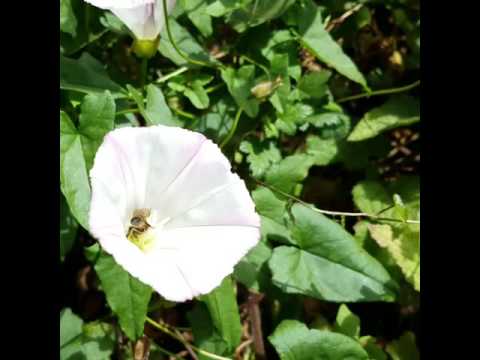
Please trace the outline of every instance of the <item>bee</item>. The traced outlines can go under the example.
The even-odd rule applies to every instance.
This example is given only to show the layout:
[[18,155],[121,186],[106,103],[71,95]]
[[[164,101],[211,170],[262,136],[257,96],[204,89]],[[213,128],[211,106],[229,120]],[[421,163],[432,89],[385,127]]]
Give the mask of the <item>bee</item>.
[[147,219],[150,215],[150,209],[138,209],[134,211],[134,212],[130,222],[131,225],[128,230],[127,234],[127,238],[132,235],[136,236],[140,235],[148,230],[151,226],[147,221]]

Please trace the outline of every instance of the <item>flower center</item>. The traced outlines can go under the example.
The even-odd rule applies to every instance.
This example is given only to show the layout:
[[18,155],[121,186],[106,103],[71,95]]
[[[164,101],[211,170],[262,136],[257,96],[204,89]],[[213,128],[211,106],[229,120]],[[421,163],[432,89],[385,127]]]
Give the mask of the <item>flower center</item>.
[[128,240],[134,244],[144,252],[148,251],[154,243],[155,239],[155,231],[163,227],[171,218],[168,217],[158,222],[155,214],[149,209],[136,209],[133,213],[130,221],[129,228],[126,235]]

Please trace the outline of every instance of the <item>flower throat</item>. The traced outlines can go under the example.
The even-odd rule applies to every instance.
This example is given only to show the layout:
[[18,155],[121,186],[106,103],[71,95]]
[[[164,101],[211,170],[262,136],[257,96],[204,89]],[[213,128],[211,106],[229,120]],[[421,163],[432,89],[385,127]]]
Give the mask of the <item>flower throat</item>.
[[150,209],[136,209],[133,213],[132,217],[130,221],[130,226],[126,235],[129,241],[133,243],[143,251],[147,250],[153,239],[153,235],[149,230],[153,227],[147,222],[151,212]]

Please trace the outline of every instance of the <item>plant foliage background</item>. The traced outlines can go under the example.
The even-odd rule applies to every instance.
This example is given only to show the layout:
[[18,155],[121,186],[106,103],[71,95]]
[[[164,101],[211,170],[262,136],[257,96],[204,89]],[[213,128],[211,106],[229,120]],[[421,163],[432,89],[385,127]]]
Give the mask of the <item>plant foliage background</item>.
[[[61,215],[60,242],[63,284],[60,318],[60,359],[165,359],[169,358],[292,359],[419,359],[418,330],[420,281],[419,190],[419,93],[420,9],[418,0],[359,1],[327,0],[178,0],[169,24],[175,41],[183,52],[203,65],[189,63],[175,51],[164,28],[156,56],[149,61],[146,79],[142,80],[141,61],[131,51],[132,38],[125,26],[110,13],[95,8],[79,0],[60,0],[60,43]],[[246,181],[262,220],[262,241],[236,266],[235,272],[210,294],[182,304],[166,303],[148,287],[129,275],[101,250],[88,233],[87,221],[90,193],[88,174],[96,151],[107,131],[124,126],[149,126],[157,123],[197,130],[221,145],[237,173]]]

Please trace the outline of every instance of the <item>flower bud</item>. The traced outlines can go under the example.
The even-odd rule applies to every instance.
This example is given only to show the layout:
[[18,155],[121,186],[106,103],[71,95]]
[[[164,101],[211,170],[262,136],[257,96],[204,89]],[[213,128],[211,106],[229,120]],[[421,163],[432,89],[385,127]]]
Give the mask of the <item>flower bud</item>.
[[266,98],[272,94],[282,83],[282,80],[280,76],[273,81],[265,81],[258,84],[254,86],[251,90],[252,95],[256,97],[257,99],[262,100]]
[[159,37],[158,37],[153,40],[141,40],[135,39],[132,47],[133,51],[138,57],[142,58],[146,58],[148,59],[152,57],[156,54],[158,47],[159,41]]

